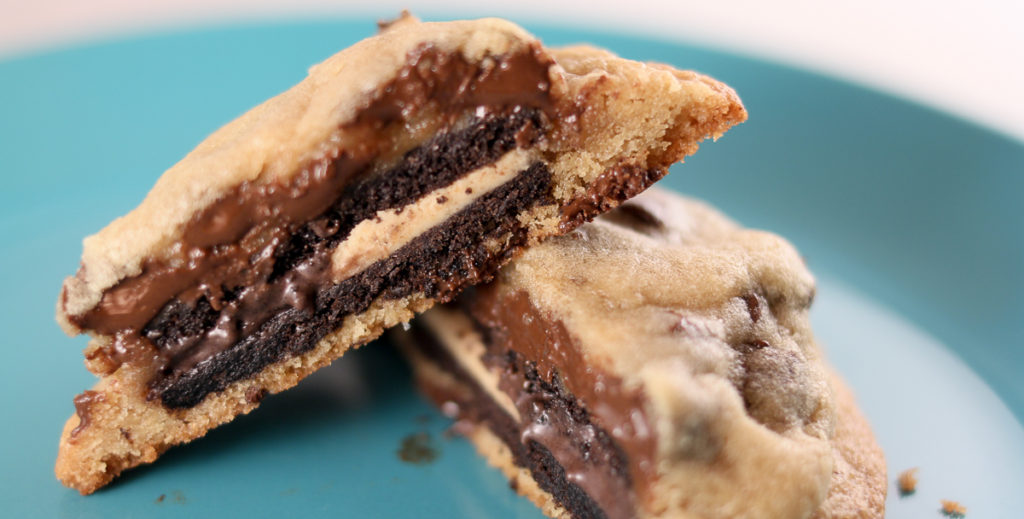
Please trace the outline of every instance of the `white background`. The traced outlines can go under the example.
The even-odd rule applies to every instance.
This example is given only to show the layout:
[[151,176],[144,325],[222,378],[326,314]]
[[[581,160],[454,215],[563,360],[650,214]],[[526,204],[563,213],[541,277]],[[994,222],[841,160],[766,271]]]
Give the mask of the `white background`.
[[322,15],[366,14],[389,18],[403,8],[430,19],[502,15],[569,26],[600,28],[701,44],[805,67],[903,96],[961,116],[1024,140],[1024,0],[975,0],[971,2],[950,0],[860,0],[853,2],[822,0],[717,0],[662,2],[635,0],[577,2],[507,0],[490,9],[479,1],[377,1],[372,4],[322,0],[13,0],[0,0],[0,58],[78,43],[185,27],[239,21],[309,18]]

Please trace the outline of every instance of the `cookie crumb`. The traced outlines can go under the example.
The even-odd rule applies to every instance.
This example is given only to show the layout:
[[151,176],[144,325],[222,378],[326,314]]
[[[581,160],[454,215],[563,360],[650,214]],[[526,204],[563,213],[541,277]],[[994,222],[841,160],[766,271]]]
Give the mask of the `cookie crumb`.
[[156,498],[155,503],[161,503],[165,500],[166,496],[166,494],[161,494]]
[[947,500],[941,500],[942,507],[941,510],[942,514],[948,517],[958,518],[962,518],[966,516],[967,511],[966,507],[955,501]]
[[428,464],[437,459],[439,453],[438,449],[427,432],[420,432],[406,436],[397,452],[399,459],[405,462],[419,465]]
[[380,20],[377,21],[378,31],[381,32],[385,31],[397,23],[405,21],[409,19],[416,19],[407,9],[403,9],[397,18]]
[[916,475],[918,468],[914,467],[906,470],[900,473],[897,481],[897,485],[900,496],[903,497],[915,494],[918,481]]

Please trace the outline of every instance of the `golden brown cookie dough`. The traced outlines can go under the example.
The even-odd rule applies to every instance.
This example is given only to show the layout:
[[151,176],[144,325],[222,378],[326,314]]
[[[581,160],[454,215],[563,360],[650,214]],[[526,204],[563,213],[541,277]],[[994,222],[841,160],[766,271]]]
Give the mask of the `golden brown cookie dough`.
[[849,391],[826,367],[807,318],[816,285],[798,253],[779,236],[742,228],[700,202],[652,189],[591,223],[532,248],[504,268],[495,281],[460,295],[458,306],[435,307],[413,322],[412,332],[395,331],[412,361],[420,385],[433,400],[457,411],[455,418],[484,456],[550,516],[741,518],[883,517],[886,485],[884,458]]
[[77,413],[67,420],[55,469],[61,482],[89,494],[127,468],[152,461],[169,447],[189,441],[255,407],[266,394],[282,391],[332,360],[470,285],[486,280],[522,248],[567,231],[645,189],[708,137],[717,137],[747,116],[739,100],[729,87],[699,74],[630,61],[593,48],[547,49],[518,26],[496,19],[428,24],[406,17],[312,68],[304,81],[218,130],[162,176],[139,206],[84,241],[81,269],[66,280],[57,307],[57,319],[69,334],[87,333],[93,337],[85,353],[87,367],[101,378],[95,387],[76,400]]

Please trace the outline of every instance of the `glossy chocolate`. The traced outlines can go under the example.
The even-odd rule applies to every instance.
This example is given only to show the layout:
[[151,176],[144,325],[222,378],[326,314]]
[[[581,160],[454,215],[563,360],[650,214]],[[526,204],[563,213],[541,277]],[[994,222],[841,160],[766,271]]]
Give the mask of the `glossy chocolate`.
[[[436,188],[444,187],[473,170],[493,162],[512,149],[532,146],[546,132],[547,118],[554,110],[550,96],[549,61],[535,45],[526,52],[488,58],[477,64],[425,45],[410,54],[408,64],[342,130],[364,137],[305,166],[286,184],[244,183],[192,219],[183,231],[180,243],[169,249],[181,251],[177,257],[147,260],[140,275],[125,280],[108,290],[93,311],[70,319],[80,327],[113,337],[110,346],[91,353],[90,364],[108,373],[132,358],[150,364],[155,353],[161,378],[178,375],[235,346],[282,313],[312,314],[321,288],[330,285],[330,251],[355,225],[380,211],[403,206]],[[406,123],[426,120],[437,136],[411,149],[403,150],[394,137]]]
[[69,437],[73,440],[83,430],[87,428],[91,422],[91,409],[94,404],[104,400],[103,394],[92,390],[87,390],[76,396],[73,401],[79,421],[79,423],[71,432]]
[[[629,477],[638,499],[642,499],[656,476],[654,462],[656,451],[655,433],[646,414],[643,395],[639,391],[627,389],[620,379],[595,368],[583,354],[578,343],[561,322],[547,315],[531,303],[528,293],[502,290],[494,283],[467,293],[462,302],[472,315],[485,335],[492,358],[510,351],[521,356],[537,370],[541,379],[564,387],[573,398],[578,400],[600,430],[610,431],[611,438],[627,457]],[[502,377],[502,389],[516,401],[523,398],[522,387],[515,377]],[[595,484],[595,492],[602,492],[600,485]]]
[[[252,376],[269,364],[310,350],[326,335],[340,326],[346,316],[364,312],[376,299],[397,299],[418,293],[444,302],[469,285],[487,281],[526,241],[526,231],[515,218],[519,213],[541,203],[550,203],[551,176],[544,164],[538,162],[501,187],[484,195],[461,211],[360,273],[336,284],[327,279],[314,280],[302,289],[312,291],[308,306],[284,306],[258,326],[241,336],[228,348],[214,350],[211,343],[202,343],[176,356],[153,382],[150,397],[160,399],[167,408],[187,408],[198,404],[210,392],[221,390],[231,383]],[[489,243],[502,243],[500,250],[491,249]],[[206,335],[220,333],[216,326]],[[314,260],[325,255],[312,254]],[[170,325],[179,322],[171,317]]]
[[[371,163],[390,148],[391,143],[373,137],[361,140],[355,149],[336,150],[324,158],[303,166],[287,185],[244,183],[192,219],[182,234],[179,257],[149,260],[140,275],[124,280],[106,292],[98,306],[84,315],[70,317],[80,327],[109,335],[125,329],[140,329],[171,298],[192,289],[193,295],[211,291],[215,297],[224,280],[248,270],[245,259],[270,253],[296,227],[322,213],[340,197],[348,186],[370,171]],[[452,127],[471,109],[482,106],[484,114],[521,107],[553,114],[549,74],[551,63],[536,46],[528,52],[496,57],[478,64],[468,62],[459,54],[443,53],[428,45],[411,53],[407,64],[343,130],[355,133],[379,131],[391,125],[415,119],[422,111],[440,114],[445,121],[438,129],[439,134]]]
[[646,170],[633,165],[622,165],[606,171],[599,176],[584,193],[571,200],[560,208],[561,217],[560,228],[561,232],[568,232],[599,215],[617,207],[623,202],[639,194],[659,180],[667,174],[668,168],[661,168]]
[[[509,355],[501,379],[517,378],[522,384],[523,403],[528,399],[537,409],[527,409],[525,422],[535,424],[538,419],[554,421],[545,431],[527,428],[507,413],[452,356],[423,326],[414,320],[408,344],[415,352],[453,377],[457,385],[439,385],[429,377],[420,376],[418,381],[422,391],[440,407],[454,413],[456,431],[467,433],[474,427],[486,427],[507,446],[516,465],[527,469],[538,486],[553,497],[573,517],[588,518],[629,517],[622,508],[629,503],[629,483],[624,470],[602,470],[612,465],[621,467],[622,454],[606,440],[608,435],[589,422],[589,415],[561,385],[553,385],[543,381],[532,366],[524,363],[521,356]],[[581,484],[582,475],[588,487],[613,489],[601,500],[610,504],[611,515]],[[564,428],[570,424],[594,433],[590,439],[571,436]],[[602,460],[587,469],[584,455],[590,460]],[[623,496],[618,505],[610,502]]]

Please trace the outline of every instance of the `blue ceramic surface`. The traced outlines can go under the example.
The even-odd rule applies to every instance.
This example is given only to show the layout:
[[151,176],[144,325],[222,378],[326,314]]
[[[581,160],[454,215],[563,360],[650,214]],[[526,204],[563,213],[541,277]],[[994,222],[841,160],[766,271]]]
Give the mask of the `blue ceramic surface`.
[[[413,391],[407,370],[388,344],[376,343],[342,359],[289,392],[271,397],[255,412],[169,453],[153,466],[132,471],[105,490],[84,498],[60,485],[51,474],[60,427],[73,410],[70,398],[93,383],[78,354],[86,340],[65,338],[52,319],[60,281],[77,268],[81,239],[138,203],[160,173],[221,124],[301,79],[308,66],[373,32],[370,19],[206,30],[87,46],[0,62],[0,325],[6,344],[0,364],[0,478],[0,515],[7,517],[271,517],[541,517],[530,503],[514,494],[501,476],[476,457],[469,443],[443,433],[450,424]],[[889,518],[936,517],[939,499],[960,499],[974,517],[1016,517],[1024,507],[1024,381],[1024,218],[1018,204],[1024,192],[1024,144],[914,104],[801,71],[683,45],[526,24],[549,44],[590,41],[632,58],[661,61],[706,72],[734,86],[747,104],[752,119],[680,166],[660,185],[706,198],[746,224],[779,232],[797,244],[820,279],[814,324],[835,365],[856,390],[889,458],[890,472],[920,466],[920,491],[907,499],[889,495]],[[397,457],[403,440],[418,433],[438,455],[433,461],[412,465]]]

